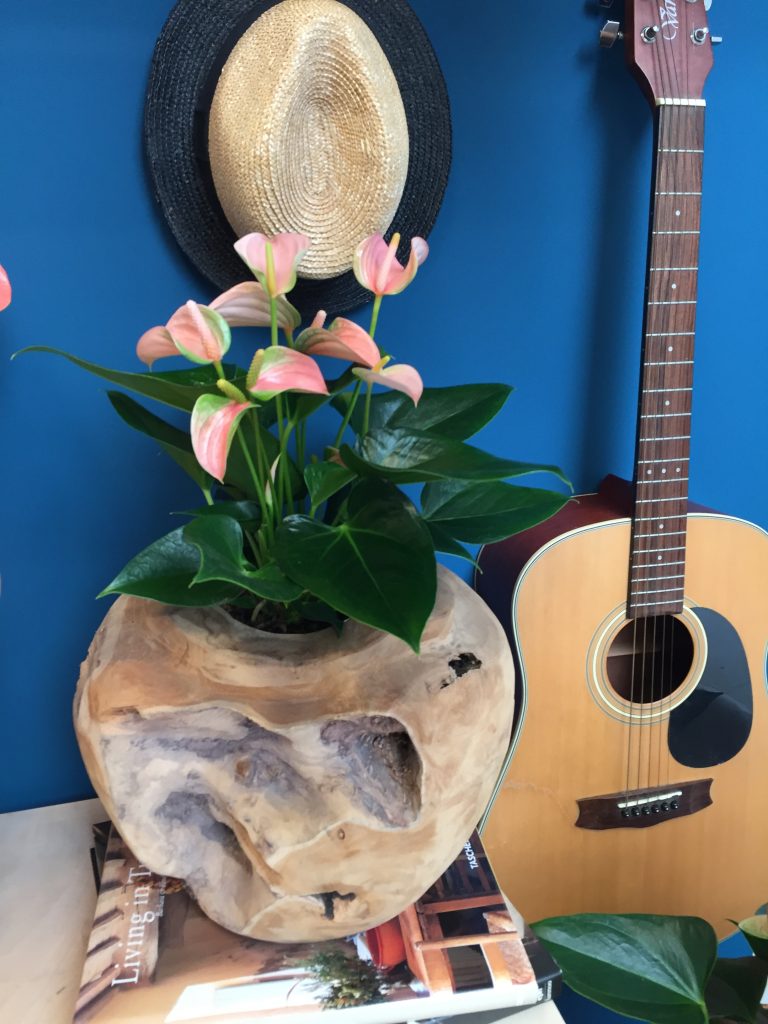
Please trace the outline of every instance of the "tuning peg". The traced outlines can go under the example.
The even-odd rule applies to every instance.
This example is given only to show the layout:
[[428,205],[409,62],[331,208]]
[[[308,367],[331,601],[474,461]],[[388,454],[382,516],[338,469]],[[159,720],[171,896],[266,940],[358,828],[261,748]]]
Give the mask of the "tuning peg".
[[600,7],[609,8],[613,6],[614,0],[599,0]]
[[719,45],[723,43],[723,36],[711,36],[711,41],[712,45]]
[[704,7],[706,11],[709,11],[711,8],[713,0],[704,0]]
[[618,39],[623,39],[623,35],[619,21],[608,20],[600,31],[599,41],[602,48],[612,48]]

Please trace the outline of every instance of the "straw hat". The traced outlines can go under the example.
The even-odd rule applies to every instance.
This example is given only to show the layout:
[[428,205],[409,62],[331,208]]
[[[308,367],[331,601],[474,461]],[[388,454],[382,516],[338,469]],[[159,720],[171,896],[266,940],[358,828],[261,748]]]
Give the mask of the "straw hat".
[[291,299],[307,314],[321,306],[337,314],[368,299],[349,270],[357,242],[373,233],[401,232],[404,251],[413,235],[427,236],[434,223],[447,181],[451,155],[450,113],[443,76],[422,26],[405,0],[179,0],[165,24],[155,49],[145,112],[145,141],[157,199],[181,248],[205,276],[223,290],[248,276],[231,244],[247,232],[301,231],[314,243],[300,266],[300,281]]

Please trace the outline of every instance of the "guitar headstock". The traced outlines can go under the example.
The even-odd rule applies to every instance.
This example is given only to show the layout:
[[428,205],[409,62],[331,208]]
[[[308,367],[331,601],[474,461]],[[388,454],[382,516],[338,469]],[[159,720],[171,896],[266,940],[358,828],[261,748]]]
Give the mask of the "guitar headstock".
[[[623,34],[628,63],[652,104],[656,105],[662,100],[675,99],[688,101],[701,99],[705,83],[713,64],[713,43],[720,41],[711,35],[708,14],[712,0],[625,0],[625,26],[622,34],[618,22],[609,22],[607,43]],[[611,0],[600,0],[603,7],[611,6]]]

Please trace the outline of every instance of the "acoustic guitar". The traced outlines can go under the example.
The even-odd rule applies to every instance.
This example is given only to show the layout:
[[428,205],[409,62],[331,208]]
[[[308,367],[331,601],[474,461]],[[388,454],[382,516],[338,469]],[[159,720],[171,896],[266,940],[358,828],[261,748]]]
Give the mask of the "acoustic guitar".
[[[704,0],[627,0],[625,33],[628,61],[655,110],[655,150],[635,467],[632,484],[608,477],[597,494],[579,496],[548,522],[481,551],[476,587],[506,627],[517,660],[519,701],[509,756],[483,827],[483,839],[499,881],[529,920],[577,912],[634,912],[699,915],[709,920],[721,936],[732,930],[727,919],[749,916],[765,901],[768,883],[768,695],[766,691],[766,644],[768,640],[768,534],[749,522],[688,503],[688,484],[705,112],[702,90],[714,58]],[[620,33],[614,21],[602,33],[608,42]]]

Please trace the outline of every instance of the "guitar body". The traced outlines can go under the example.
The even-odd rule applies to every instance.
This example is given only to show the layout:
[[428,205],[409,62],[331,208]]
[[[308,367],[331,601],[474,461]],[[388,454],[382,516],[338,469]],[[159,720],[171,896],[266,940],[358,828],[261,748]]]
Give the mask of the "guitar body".
[[[727,919],[749,917],[766,898],[768,832],[766,646],[768,635],[768,534],[750,523],[704,510],[688,510],[684,610],[658,624],[655,651],[667,650],[647,672],[647,691],[631,693],[626,684],[631,675],[640,676],[639,658],[654,647],[645,636],[632,668],[633,639],[649,628],[647,621],[627,619],[627,567],[631,538],[631,489],[609,477],[598,495],[577,497],[549,522],[483,551],[476,585],[508,630],[519,668],[519,707],[507,771],[485,824],[483,838],[501,887],[512,894],[527,919],[582,912],[688,914],[707,918],[721,937],[733,929]],[[608,803],[578,804],[608,795]]]

